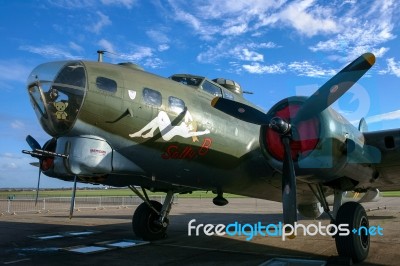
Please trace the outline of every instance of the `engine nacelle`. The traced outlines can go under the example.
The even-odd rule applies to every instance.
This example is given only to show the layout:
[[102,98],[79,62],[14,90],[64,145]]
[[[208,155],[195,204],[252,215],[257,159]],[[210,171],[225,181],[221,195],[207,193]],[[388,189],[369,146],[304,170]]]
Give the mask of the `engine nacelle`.
[[[342,116],[331,108],[328,108],[308,120],[302,121],[292,126],[291,154],[295,164],[295,168],[297,177],[306,181],[313,182],[326,182],[343,177],[349,178],[356,181],[355,183],[365,182],[373,178],[377,178],[377,173],[372,169],[370,164],[380,161],[380,153],[375,152],[372,147],[368,147],[364,143],[364,138],[363,134]],[[270,165],[281,172],[283,164],[284,148],[279,134],[266,125],[261,127],[260,134],[260,141],[262,150]],[[290,123],[290,119],[294,117],[307,98],[305,97],[290,97],[279,102],[271,108],[268,114],[272,117],[276,116],[282,118]],[[349,191],[350,187],[344,187]]]
[[88,136],[63,137],[58,138],[53,144],[52,151],[59,154],[67,155],[69,158],[59,157],[55,157],[51,162],[47,169],[42,169],[46,175],[63,179],[70,179],[74,176],[82,176],[89,177],[102,176],[115,173],[122,174],[128,174],[141,173],[144,171],[135,164],[116,151],[103,139],[97,136]]

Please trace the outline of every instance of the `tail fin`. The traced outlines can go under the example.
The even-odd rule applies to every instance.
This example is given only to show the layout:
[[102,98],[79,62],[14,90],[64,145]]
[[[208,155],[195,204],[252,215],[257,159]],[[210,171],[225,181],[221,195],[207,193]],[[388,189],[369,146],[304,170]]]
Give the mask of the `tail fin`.
[[368,132],[368,126],[366,122],[365,118],[362,118],[359,123],[358,130],[361,132]]

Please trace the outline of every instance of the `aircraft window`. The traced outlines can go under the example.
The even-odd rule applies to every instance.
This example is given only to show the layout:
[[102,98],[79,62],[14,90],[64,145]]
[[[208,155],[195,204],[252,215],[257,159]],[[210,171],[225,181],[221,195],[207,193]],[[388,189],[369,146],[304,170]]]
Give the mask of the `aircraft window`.
[[184,101],[178,98],[171,96],[168,98],[169,102],[169,107],[171,111],[177,114],[178,114],[182,113],[185,109],[185,105]]
[[117,85],[116,81],[113,80],[108,78],[102,77],[97,77],[96,80],[96,84],[99,89],[113,93],[115,93],[117,90]]
[[204,91],[208,92],[209,93],[215,95],[213,96],[217,96],[221,97],[222,96],[221,89],[213,84],[206,80],[202,85]]
[[[33,70],[31,76],[35,76],[34,82],[29,84],[28,90],[30,95],[30,99],[33,105],[35,111],[47,133],[53,136],[63,134],[71,129],[76,119],[82,104],[85,93],[85,88],[87,82],[84,65],[79,62],[64,62],[63,66],[57,63],[48,63],[40,66]],[[53,68],[57,68],[57,71],[50,72],[46,70]],[[54,73],[51,79],[49,73]]]
[[152,89],[146,88],[143,89],[143,94],[144,102],[151,105],[158,107],[160,107],[162,103],[162,98],[161,93]]
[[230,100],[234,100],[234,97],[232,93],[225,91],[223,91],[223,98],[229,99]]
[[[31,98],[30,98],[35,111],[40,119],[43,115],[43,117],[47,118],[47,115],[42,92],[39,87],[35,84],[35,85],[29,87],[29,92],[31,96]],[[48,88],[50,83],[48,82],[44,82],[42,85],[42,87],[46,86],[46,88]]]
[[194,86],[198,87],[202,81],[204,79],[192,77],[186,77],[172,76],[171,79],[177,82],[179,82],[185,85]]
[[64,68],[62,72],[61,71],[55,80],[54,83],[57,83],[71,85],[84,88],[86,85],[85,71],[81,64],[78,62],[74,63],[72,63],[68,65]]

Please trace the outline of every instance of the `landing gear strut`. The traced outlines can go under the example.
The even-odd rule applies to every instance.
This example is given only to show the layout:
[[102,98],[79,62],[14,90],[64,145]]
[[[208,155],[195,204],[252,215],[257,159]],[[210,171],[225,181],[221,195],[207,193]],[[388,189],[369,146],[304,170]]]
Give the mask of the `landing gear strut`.
[[331,214],[321,185],[317,185],[317,190],[310,186],[311,189],[324,208],[325,212],[331,217],[331,222],[337,226],[347,224],[350,234],[342,236],[338,234],[335,237],[336,248],[339,256],[350,258],[356,263],[365,260],[368,256],[370,244],[369,225],[369,221],[364,208],[359,202],[347,202],[342,205],[342,192],[344,191],[335,190],[333,211]]
[[130,186],[129,188],[144,201],[144,202],[139,205],[133,215],[132,220],[132,227],[135,234],[139,237],[145,240],[157,240],[165,238],[167,228],[169,224],[168,216],[172,206],[174,191],[168,191],[165,199],[163,204],[157,201],[149,200],[146,191],[142,189],[144,196],[134,187]]

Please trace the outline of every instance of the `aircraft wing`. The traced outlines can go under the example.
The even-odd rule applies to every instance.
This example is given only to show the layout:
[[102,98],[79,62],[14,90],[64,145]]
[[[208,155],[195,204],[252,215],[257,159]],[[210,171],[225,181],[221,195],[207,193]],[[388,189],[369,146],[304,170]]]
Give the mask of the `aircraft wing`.
[[376,153],[380,153],[380,159],[375,165],[376,169],[379,174],[379,176],[374,184],[374,186],[382,191],[400,190],[400,129],[393,129],[391,130],[387,130],[371,132],[364,132],[365,142],[370,148],[374,149]]

